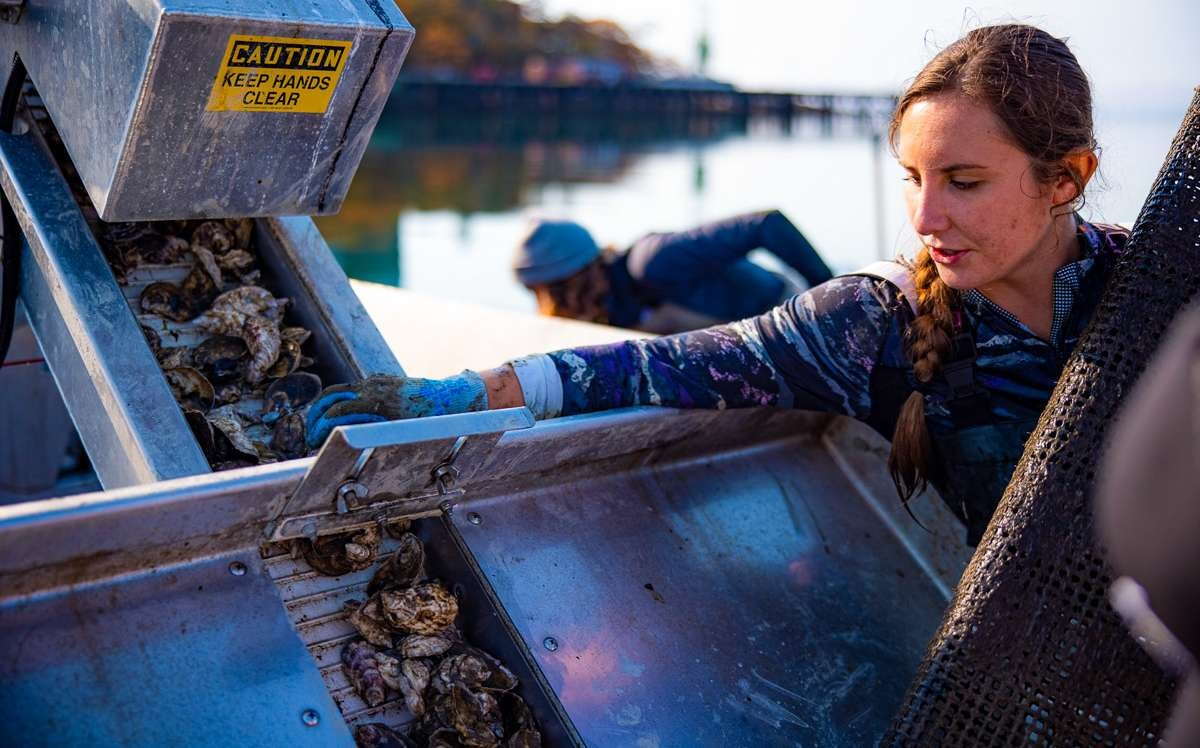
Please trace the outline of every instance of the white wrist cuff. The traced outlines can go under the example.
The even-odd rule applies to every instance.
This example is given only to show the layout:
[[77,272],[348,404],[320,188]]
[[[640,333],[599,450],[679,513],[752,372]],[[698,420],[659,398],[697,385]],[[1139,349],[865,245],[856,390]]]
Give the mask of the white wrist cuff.
[[526,405],[538,420],[558,417],[562,410],[563,394],[561,378],[552,359],[547,354],[534,354],[510,361],[521,385]]

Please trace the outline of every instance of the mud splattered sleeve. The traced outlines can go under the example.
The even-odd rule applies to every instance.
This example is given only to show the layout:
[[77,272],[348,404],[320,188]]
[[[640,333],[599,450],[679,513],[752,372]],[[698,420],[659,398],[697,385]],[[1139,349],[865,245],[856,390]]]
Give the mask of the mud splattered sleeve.
[[883,281],[860,276],[842,276],[828,281],[762,315],[726,325],[666,337],[562,350],[549,354],[563,383],[562,415],[639,405],[721,409],[760,406],[790,407],[835,412],[865,419],[871,411],[870,382],[872,371],[882,360],[897,359],[888,365],[903,365],[900,338],[903,321],[898,311],[894,287]]

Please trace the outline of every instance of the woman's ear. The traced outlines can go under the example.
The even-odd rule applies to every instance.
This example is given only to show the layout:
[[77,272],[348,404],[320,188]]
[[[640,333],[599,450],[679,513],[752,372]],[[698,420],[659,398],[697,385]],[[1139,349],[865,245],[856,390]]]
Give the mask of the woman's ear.
[[[1094,174],[1098,166],[1098,157],[1093,149],[1082,149],[1068,154],[1064,158],[1064,165],[1068,171],[1059,178],[1054,187],[1054,205],[1063,205],[1071,202],[1082,196],[1082,191]],[[1072,173],[1078,177],[1078,183],[1071,177]]]

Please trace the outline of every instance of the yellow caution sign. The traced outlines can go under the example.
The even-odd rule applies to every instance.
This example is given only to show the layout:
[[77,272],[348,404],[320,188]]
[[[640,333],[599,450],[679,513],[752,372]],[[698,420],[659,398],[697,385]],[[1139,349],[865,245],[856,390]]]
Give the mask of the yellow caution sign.
[[252,111],[318,113],[326,112],[353,45],[352,41],[235,35],[231,35],[206,108],[210,111]]

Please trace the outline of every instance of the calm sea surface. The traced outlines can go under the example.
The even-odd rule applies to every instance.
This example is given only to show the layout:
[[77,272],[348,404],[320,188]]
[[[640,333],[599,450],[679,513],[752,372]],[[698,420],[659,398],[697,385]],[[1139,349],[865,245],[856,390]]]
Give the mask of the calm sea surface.
[[[532,298],[510,275],[508,260],[527,220],[537,216],[570,218],[587,226],[601,244],[623,246],[647,231],[679,229],[740,212],[775,207],[787,213],[837,271],[846,271],[915,246],[903,214],[901,172],[870,126],[853,121],[794,120],[788,128],[776,121],[632,122],[523,121],[434,117],[391,117],[381,120],[340,215],[318,219],[319,225],[349,276],[396,285],[431,294],[518,310],[533,310]],[[1096,220],[1133,221],[1158,170],[1180,120],[1173,116],[1135,117],[1101,114],[1096,125],[1103,150],[1101,169],[1105,184],[1091,190],[1085,216]],[[757,252],[755,259],[774,268],[773,258]]]

